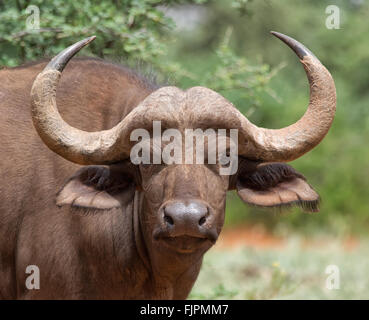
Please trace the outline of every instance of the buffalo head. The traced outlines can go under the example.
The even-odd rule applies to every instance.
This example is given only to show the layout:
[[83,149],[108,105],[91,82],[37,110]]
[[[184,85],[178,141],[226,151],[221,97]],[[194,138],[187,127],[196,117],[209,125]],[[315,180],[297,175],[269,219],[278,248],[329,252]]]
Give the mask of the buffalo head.
[[[207,250],[216,240],[222,227],[224,219],[226,192],[235,188],[244,202],[253,205],[268,207],[296,204],[309,211],[317,211],[319,196],[309,185],[303,176],[284,163],[296,159],[315,147],[328,132],[335,114],[336,96],[334,82],[329,72],[309,50],[291,38],[273,31],[273,34],[287,44],[298,56],[306,72],[310,85],[310,102],[307,110],[300,120],[288,127],[276,130],[261,128],[253,124],[228,101],[216,92],[203,87],[195,87],[184,91],[175,87],[164,87],[154,91],[112,129],[96,132],[86,132],[70,126],[61,117],[56,106],[56,89],[63,70],[70,59],[95,37],[83,40],[66,49],[53,59],[38,76],[33,85],[31,96],[33,123],[44,143],[52,150],[69,161],[86,166],[70,179],[57,196],[57,205],[70,204],[74,206],[104,210],[112,208],[141,208],[136,223],[140,224],[144,240],[160,248],[165,248],[184,253]],[[238,170],[230,175],[220,175],[221,166],[221,162],[198,164],[175,163],[171,164],[133,164],[130,160],[130,152],[135,144],[130,138],[131,133],[138,128],[152,130],[153,121],[160,121],[164,130],[174,128],[183,133],[187,129],[238,129]]]

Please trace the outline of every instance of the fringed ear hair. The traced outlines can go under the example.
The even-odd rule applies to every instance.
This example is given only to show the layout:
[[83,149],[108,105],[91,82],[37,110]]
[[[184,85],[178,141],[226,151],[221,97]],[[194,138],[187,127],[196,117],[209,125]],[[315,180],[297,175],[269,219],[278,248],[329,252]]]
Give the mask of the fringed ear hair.
[[306,181],[305,177],[290,166],[282,163],[267,164],[259,165],[255,171],[239,175],[237,179],[237,190],[238,194],[243,201],[248,204],[263,207],[270,207],[282,209],[297,206],[308,212],[315,212],[319,210],[320,197]]

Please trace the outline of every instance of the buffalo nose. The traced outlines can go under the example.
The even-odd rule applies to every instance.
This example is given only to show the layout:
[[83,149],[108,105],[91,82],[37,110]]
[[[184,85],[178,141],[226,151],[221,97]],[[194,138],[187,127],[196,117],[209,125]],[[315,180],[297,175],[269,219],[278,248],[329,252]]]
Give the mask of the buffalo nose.
[[206,221],[208,214],[208,207],[200,202],[195,201],[181,202],[173,202],[165,206],[164,211],[164,220],[166,224],[170,227],[178,229],[197,229],[203,225]]

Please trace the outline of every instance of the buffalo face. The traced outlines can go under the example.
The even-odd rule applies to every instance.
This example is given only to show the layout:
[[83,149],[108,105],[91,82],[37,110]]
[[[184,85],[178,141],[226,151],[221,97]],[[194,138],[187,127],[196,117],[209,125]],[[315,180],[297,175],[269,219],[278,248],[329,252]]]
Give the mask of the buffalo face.
[[318,211],[319,196],[307,182],[305,178],[291,167],[282,163],[264,164],[240,157],[238,170],[233,176],[219,175],[220,165],[195,164],[149,165],[134,165],[128,161],[109,166],[87,166],[81,169],[72,177],[67,182],[58,194],[56,200],[58,206],[69,205],[77,210],[98,212],[99,211],[107,212],[112,209],[120,210],[125,215],[128,207],[132,208],[139,230],[146,242],[160,250],[186,254],[204,252],[214,244],[218,237],[224,222],[226,195],[227,191],[235,189],[243,202],[260,207],[280,207],[296,205],[301,207],[306,211]]
[[144,210],[147,231],[157,242],[177,251],[187,253],[200,248],[209,248],[217,239],[224,222],[225,200],[228,187],[228,177],[219,175],[216,168],[211,168],[206,165],[159,165],[139,166],[142,178],[142,185],[145,195],[145,204],[148,210]]

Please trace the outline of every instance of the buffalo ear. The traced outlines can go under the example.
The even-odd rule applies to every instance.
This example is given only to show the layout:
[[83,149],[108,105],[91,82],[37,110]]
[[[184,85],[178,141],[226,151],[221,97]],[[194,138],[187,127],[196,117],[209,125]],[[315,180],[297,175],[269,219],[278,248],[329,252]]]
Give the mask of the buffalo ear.
[[56,197],[56,203],[58,206],[69,205],[75,207],[105,210],[108,209],[123,207],[132,200],[135,190],[135,184],[131,178],[122,171],[113,170],[109,167],[99,166],[88,166],[79,170],[72,176],[58,193]]
[[319,211],[318,209],[320,197],[306,181],[305,177],[293,169],[292,167],[282,163],[267,164],[258,165],[255,170],[243,175],[238,175],[236,187],[238,194],[243,201],[248,204],[264,207],[268,207],[299,206],[306,211],[311,212]]

